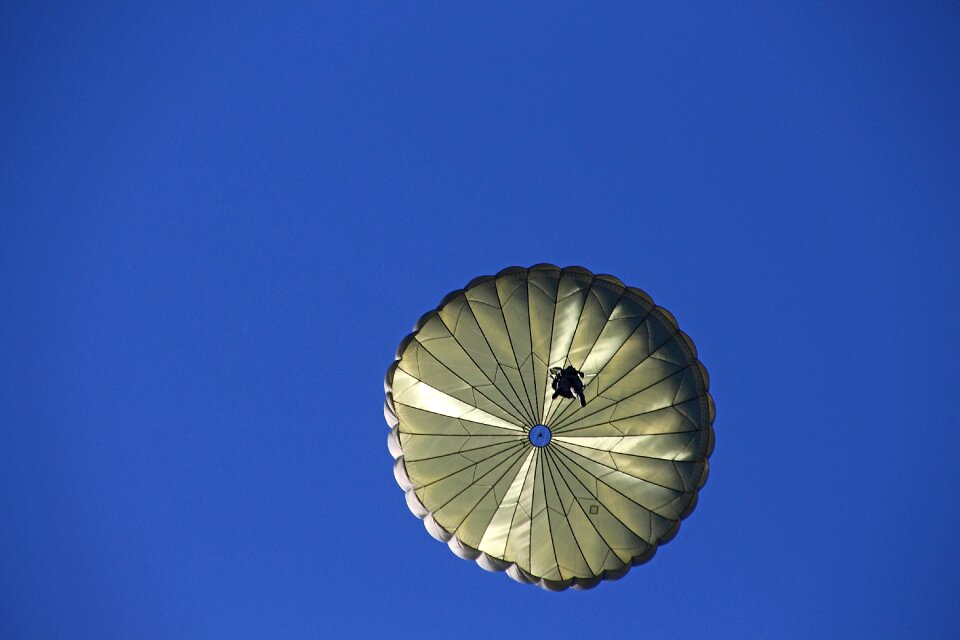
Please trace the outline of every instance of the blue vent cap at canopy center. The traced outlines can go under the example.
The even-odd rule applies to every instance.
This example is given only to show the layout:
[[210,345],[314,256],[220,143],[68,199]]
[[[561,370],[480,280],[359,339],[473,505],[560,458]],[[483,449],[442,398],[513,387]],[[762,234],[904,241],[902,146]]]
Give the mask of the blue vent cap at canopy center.
[[544,447],[548,445],[552,436],[550,429],[546,425],[537,424],[532,427],[528,434],[528,437],[531,444],[537,447]]

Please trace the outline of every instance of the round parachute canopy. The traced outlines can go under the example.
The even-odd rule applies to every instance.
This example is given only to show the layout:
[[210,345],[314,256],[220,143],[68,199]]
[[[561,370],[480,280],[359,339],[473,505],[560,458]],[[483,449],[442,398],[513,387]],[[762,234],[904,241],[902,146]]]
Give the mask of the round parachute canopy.
[[505,571],[515,580],[553,590],[594,587],[600,580],[621,578],[632,567],[651,559],[657,547],[675,537],[681,520],[696,507],[698,490],[705,484],[713,441],[714,406],[708,391],[708,376],[689,337],[679,330],[672,314],[654,304],[647,294],[608,275],[595,275],[583,268],[537,265],[528,269],[515,267],[472,280],[465,289],[449,293],[436,309],[425,314],[401,343],[386,376],[385,415],[391,430],[387,443],[395,459],[394,472],[413,514],[423,519],[428,532],[460,555],[491,571]]

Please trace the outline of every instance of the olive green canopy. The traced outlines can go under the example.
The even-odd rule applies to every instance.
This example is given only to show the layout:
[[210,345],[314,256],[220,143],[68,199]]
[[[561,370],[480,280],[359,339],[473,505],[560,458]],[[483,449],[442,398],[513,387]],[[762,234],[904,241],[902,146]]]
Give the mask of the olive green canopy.
[[[697,492],[706,480],[713,439],[714,406],[708,391],[708,378],[689,337],[679,330],[672,315],[652,302],[647,294],[607,275],[595,275],[583,268],[537,265],[528,269],[515,267],[471,281],[465,289],[449,293],[436,309],[424,315],[401,344],[386,377],[385,415],[391,428],[388,443],[395,460],[394,471],[412,512],[424,520],[428,531],[462,557],[475,560],[487,570],[506,570],[512,578],[554,590],[592,587],[602,579],[615,579],[651,557],[659,544],[669,541],[697,502]],[[551,368],[572,366],[583,373],[585,407],[574,399],[553,396]]]

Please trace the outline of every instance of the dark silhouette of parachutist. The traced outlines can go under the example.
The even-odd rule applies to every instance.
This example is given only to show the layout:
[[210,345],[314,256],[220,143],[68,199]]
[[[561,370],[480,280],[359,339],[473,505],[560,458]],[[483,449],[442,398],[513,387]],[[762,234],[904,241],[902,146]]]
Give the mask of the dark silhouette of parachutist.
[[584,386],[582,380],[584,374],[576,369],[572,365],[565,368],[554,367],[550,370],[554,377],[551,385],[554,390],[553,398],[562,397],[570,399],[577,398],[581,406],[585,406],[586,402],[584,396]]

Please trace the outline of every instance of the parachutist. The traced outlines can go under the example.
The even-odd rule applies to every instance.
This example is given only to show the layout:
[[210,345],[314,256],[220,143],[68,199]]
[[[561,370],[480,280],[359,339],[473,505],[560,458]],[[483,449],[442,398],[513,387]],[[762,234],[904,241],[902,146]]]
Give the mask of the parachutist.
[[572,365],[562,369],[558,367],[551,368],[551,373],[555,374],[551,385],[554,390],[553,398],[562,397],[570,399],[577,398],[581,406],[585,406],[586,402],[584,396],[584,386],[582,380],[584,374],[576,369]]

